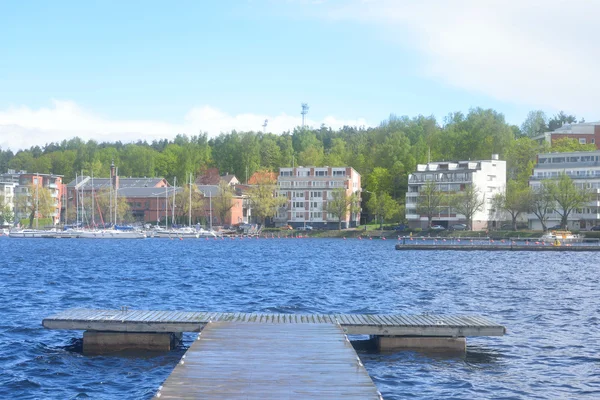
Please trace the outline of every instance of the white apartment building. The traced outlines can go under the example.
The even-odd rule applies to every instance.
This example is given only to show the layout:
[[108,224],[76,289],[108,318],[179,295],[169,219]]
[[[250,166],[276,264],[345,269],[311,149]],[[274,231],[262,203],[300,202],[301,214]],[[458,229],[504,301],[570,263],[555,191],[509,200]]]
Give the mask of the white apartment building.
[[[561,173],[566,173],[578,187],[586,187],[591,190],[595,198],[583,208],[570,213],[568,220],[568,228],[575,230],[586,230],[596,225],[600,225],[600,151],[588,152],[550,153],[538,155],[537,163],[529,180],[529,184],[532,189],[536,189],[541,184],[542,180],[558,178]],[[533,214],[528,214],[529,228],[535,230],[542,230],[542,225],[538,218]],[[547,227],[558,225],[560,221],[560,215],[553,210],[548,216],[546,223]]]
[[[361,192],[361,175],[351,167],[300,167],[291,168],[281,168],[277,179],[279,190],[279,196],[287,197],[287,205],[281,208],[278,214],[274,219],[275,225],[283,225],[288,224],[296,229],[307,225],[321,229],[338,229],[338,218],[326,212],[327,203],[332,197],[333,190],[341,188],[345,189],[347,195]],[[359,224],[360,212],[351,215],[349,213],[342,220],[342,227],[354,227]]]
[[2,211],[2,207],[7,206],[14,213],[14,204],[15,190],[17,186],[17,183],[11,182],[0,182],[0,214]]
[[[498,155],[494,154],[491,160],[434,162],[417,165],[417,170],[408,176],[408,190],[406,194],[406,217],[411,228],[427,228],[428,220],[427,216],[417,214],[417,206],[421,189],[427,182],[432,181],[437,183],[440,191],[445,192],[456,192],[463,191],[468,185],[474,185],[484,200],[484,205],[481,211],[477,211],[473,216],[472,225],[472,230],[481,230],[491,228],[494,221],[495,210],[491,207],[494,195],[504,192],[506,184],[506,161],[498,159]],[[449,204],[443,204],[438,209],[438,213],[433,219],[432,224],[441,225],[447,228],[452,224],[461,223],[466,223],[466,217],[455,212]]]

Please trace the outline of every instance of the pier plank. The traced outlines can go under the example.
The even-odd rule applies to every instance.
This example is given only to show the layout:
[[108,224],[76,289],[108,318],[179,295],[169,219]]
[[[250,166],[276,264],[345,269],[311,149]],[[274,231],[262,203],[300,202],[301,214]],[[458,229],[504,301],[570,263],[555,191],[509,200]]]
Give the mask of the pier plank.
[[161,399],[289,399],[380,399],[379,394],[363,366],[358,362],[356,354],[339,327],[328,323],[308,324],[250,324],[230,322],[215,322],[208,325],[200,338],[194,343],[163,385],[159,393]]
[[387,335],[404,336],[408,335],[425,336],[502,336],[505,332],[505,328],[483,317],[477,316],[431,315],[406,315],[394,314],[388,315],[366,314],[305,314],[223,313],[200,311],[97,310],[85,309],[70,309],[44,319],[43,326],[50,329],[86,330],[124,332],[200,332],[209,321],[217,322],[225,320],[233,322],[247,322],[297,325],[310,323],[339,324],[348,334]]

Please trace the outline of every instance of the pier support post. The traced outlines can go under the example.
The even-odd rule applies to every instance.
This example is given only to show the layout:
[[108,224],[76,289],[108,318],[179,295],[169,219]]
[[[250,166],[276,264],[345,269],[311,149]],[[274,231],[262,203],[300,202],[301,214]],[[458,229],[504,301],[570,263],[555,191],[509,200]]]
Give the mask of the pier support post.
[[181,341],[182,333],[156,333],[122,332],[90,331],[85,331],[83,335],[83,350],[84,354],[102,354],[127,350],[164,351],[169,351],[175,347]]
[[393,336],[376,336],[377,347],[379,351],[421,350],[427,351],[446,352],[466,352],[466,339],[463,337],[415,337]]

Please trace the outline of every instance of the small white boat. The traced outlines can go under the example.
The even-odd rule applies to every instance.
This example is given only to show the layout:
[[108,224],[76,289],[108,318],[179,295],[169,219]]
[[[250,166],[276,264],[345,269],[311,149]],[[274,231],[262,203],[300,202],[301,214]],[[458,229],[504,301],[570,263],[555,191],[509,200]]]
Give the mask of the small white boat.
[[176,228],[178,229],[162,230],[154,230],[152,237],[159,238],[199,238],[199,232],[192,228]]
[[581,242],[583,238],[579,234],[574,234],[567,230],[552,230],[545,233],[540,239],[540,241],[547,242],[556,243],[556,241],[563,243],[576,243]]
[[199,238],[200,237],[216,237],[221,235],[217,235],[217,233],[213,230],[205,230],[202,228],[201,227],[198,231]]
[[101,229],[103,230],[81,231],[77,238],[88,239],[145,239],[147,235],[143,232],[135,230],[129,230],[107,229]]
[[61,231],[56,231],[48,232],[41,237],[48,238],[79,238],[80,234],[84,231],[79,230],[69,229]]
[[43,238],[45,234],[46,235],[51,233],[54,231],[49,231],[33,229],[14,229],[9,232],[8,236],[11,238]]

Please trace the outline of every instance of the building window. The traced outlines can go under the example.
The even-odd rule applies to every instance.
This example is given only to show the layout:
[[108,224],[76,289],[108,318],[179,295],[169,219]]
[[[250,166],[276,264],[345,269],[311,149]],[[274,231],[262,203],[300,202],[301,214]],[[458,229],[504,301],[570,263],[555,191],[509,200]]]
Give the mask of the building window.
[[582,144],[586,144],[586,138],[579,138],[579,143]]
[[345,170],[336,170],[338,171],[333,171],[333,176],[336,177],[345,176]]
[[292,176],[292,172],[290,171],[281,171],[280,174],[280,176]]
[[315,170],[315,176],[323,177],[327,176],[327,171],[321,171],[317,170],[316,172]]

